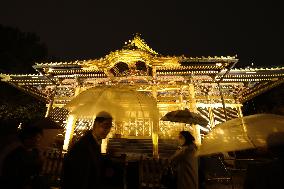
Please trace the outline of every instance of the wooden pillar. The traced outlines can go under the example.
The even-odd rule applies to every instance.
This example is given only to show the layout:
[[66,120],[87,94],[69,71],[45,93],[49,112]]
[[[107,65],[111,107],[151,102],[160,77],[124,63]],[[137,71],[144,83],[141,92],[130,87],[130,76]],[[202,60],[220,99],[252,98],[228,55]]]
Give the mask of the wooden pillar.
[[158,143],[158,138],[159,140],[158,134],[158,130],[157,130],[159,122],[158,123],[158,119],[157,121],[153,121],[152,137],[153,151],[153,157],[155,158],[159,158]]
[[47,107],[47,111],[46,112],[45,117],[48,117],[53,108],[54,98],[56,93],[57,87],[56,85],[52,92],[49,96],[49,103]]
[[79,95],[82,91],[83,82],[82,78],[78,77],[76,79],[75,94],[74,95],[75,97]]
[[[194,86],[193,84],[189,84],[189,97],[188,97],[189,99],[190,111],[197,113],[196,101],[195,96],[195,91]],[[192,125],[193,129],[193,135],[195,139],[197,145],[200,145],[201,144],[201,140],[200,129],[198,125],[194,124]]]
[[[179,99],[180,106],[179,107],[180,110],[184,110],[185,106],[185,104],[183,102],[184,98],[183,100],[183,85],[180,90]],[[181,123],[183,127],[183,130],[186,130],[186,123]]]
[[81,86],[76,86],[75,91],[75,96],[74,94],[75,97],[81,93]]
[[156,80],[156,66],[153,66],[152,69],[152,75],[154,80]]
[[237,97],[236,99],[235,97],[235,103],[234,108],[236,108],[238,115],[238,117],[243,117],[242,109],[242,105]]
[[182,89],[181,88],[179,96],[180,108],[182,111],[184,108],[183,97],[182,93]]
[[238,105],[237,107],[238,113],[238,117],[243,117],[242,108],[241,110],[241,105]]
[[212,107],[208,107],[209,115],[209,119],[210,127],[211,129],[215,127],[215,123],[214,118],[213,108]]
[[207,95],[207,101],[210,106],[208,107],[209,121],[210,127],[211,129],[215,127],[214,115],[213,110],[212,103],[211,98],[210,100],[208,93]]
[[[158,145],[158,138],[159,138],[158,134],[159,132],[159,118],[154,118],[153,119],[152,132],[152,136],[153,152],[153,157],[155,158],[159,158]],[[152,87],[152,94],[155,99],[157,99],[157,87],[158,86],[154,85]],[[154,69],[155,71],[157,70],[153,68],[153,78],[154,76]],[[158,119],[157,121],[156,119],[157,119]]]
[[74,131],[76,124],[76,117],[74,115],[70,114],[67,119],[66,130],[65,137],[64,141],[63,150],[67,151],[70,143],[72,140]]
[[52,97],[51,99],[50,97],[49,103],[47,107],[47,111],[46,112],[45,117],[48,117],[53,108],[54,97]]
[[222,88],[219,82],[218,85],[218,86],[221,98],[223,108],[225,116],[226,122],[228,119],[225,103],[224,96],[222,90]]

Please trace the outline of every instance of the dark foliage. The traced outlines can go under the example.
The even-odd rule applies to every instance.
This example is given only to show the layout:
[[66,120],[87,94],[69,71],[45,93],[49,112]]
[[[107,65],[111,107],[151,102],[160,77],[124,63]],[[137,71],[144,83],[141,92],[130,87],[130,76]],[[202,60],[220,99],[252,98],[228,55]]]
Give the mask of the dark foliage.
[[13,28],[0,25],[0,72],[9,73],[30,73],[35,71],[32,66],[35,62],[44,60],[47,56],[47,49],[45,45],[40,42],[40,38],[36,34],[32,33],[21,32],[20,30]]
[[[32,33],[28,33],[22,32],[17,29],[0,25],[0,73],[34,73],[35,71],[32,67],[35,62],[44,60],[47,56],[47,49],[44,44],[41,43],[39,38],[36,34]],[[15,122],[23,122],[36,119],[43,116],[45,111],[45,104],[15,88],[3,82],[0,82],[0,120],[10,121]],[[2,129],[5,126],[1,125]]]
[[8,121],[13,120],[13,122],[17,122],[17,123],[30,121],[32,120],[36,120],[44,116],[44,115],[46,108],[44,103],[39,101],[36,99],[11,86],[6,83],[0,82],[0,87],[1,91],[0,96],[0,120],[4,120]]

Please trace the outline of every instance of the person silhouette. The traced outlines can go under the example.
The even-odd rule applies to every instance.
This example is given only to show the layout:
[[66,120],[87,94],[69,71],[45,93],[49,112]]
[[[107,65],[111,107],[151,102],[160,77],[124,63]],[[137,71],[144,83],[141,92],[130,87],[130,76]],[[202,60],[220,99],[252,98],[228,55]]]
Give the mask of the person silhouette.
[[82,189],[105,188],[103,183],[104,171],[104,159],[101,154],[101,143],[102,139],[106,138],[112,126],[112,122],[113,118],[108,112],[103,111],[98,113],[95,119],[92,130],[89,131],[74,144],[70,149],[65,156],[63,163],[62,181],[61,183],[62,189],[74,189],[72,188]]
[[1,169],[2,177],[2,182],[3,186],[0,188],[40,188],[39,178],[43,163],[40,152],[39,146],[43,133],[43,129],[32,124],[24,124],[18,134],[19,142],[18,146],[8,153],[4,159],[2,165],[2,171]]
[[180,145],[180,149],[177,150],[174,155],[170,157],[170,163],[174,166],[176,166],[177,178],[177,189],[188,189],[186,188],[197,189],[198,187],[198,163],[196,155],[197,148],[194,142],[195,140],[191,133],[187,131],[181,131],[179,134],[178,141]]

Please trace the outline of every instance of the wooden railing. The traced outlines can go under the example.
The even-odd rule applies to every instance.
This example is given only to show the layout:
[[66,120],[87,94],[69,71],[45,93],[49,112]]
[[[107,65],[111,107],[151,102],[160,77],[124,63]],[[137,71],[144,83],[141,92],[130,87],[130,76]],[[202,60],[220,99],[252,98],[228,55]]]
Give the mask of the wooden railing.
[[139,163],[139,183],[140,189],[152,188],[156,188],[158,189],[162,188],[161,182],[161,177],[164,169],[168,163],[167,159],[159,159],[159,160],[151,158],[144,158],[141,156]]
[[63,161],[64,155],[61,151],[57,151],[53,150],[55,151],[46,151],[43,153],[43,157],[44,161],[41,174],[47,181],[47,183],[50,187],[59,188],[60,184],[60,180],[62,168]]

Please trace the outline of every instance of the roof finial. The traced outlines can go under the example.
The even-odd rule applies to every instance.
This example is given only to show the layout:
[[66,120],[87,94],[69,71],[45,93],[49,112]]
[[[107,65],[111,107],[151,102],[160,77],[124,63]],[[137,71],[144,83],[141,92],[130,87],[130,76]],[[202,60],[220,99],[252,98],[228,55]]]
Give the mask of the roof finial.
[[156,52],[148,46],[144,40],[142,39],[140,34],[139,33],[135,33],[133,38],[131,41],[130,39],[128,43],[125,43],[126,45],[137,48],[141,50],[147,51],[153,54],[158,55],[158,53]]

